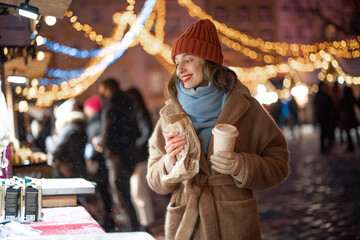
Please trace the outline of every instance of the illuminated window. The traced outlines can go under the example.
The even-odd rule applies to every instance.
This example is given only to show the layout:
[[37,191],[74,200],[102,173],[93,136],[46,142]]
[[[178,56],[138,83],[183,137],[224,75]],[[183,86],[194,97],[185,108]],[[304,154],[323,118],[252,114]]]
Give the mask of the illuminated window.
[[263,30],[261,33],[262,40],[263,39],[266,41],[272,41],[272,32],[268,30]]
[[260,21],[263,22],[270,22],[271,20],[271,13],[269,8],[264,6],[265,7],[260,7],[259,9],[259,13]]
[[238,20],[241,22],[250,22],[250,13],[248,7],[238,7]]
[[102,19],[102,14],[100,9],[96,8],[97,9],[93,9],[92,12],[91,19],[92,23],[101,23]]
[[300,1],[298,2],[294,2],[294,6],[296,13],[297,11],[298,16],[304,17],[308,17],[310,13],[309,8],[310,10],[310,3],[304,1]]
[[226,8],[224,7],[216,7],[215,12],[216,19],[220,21],[221,22],[226,22],[228,19],[228,12]]
[[291,32],[289,28],[285,27],[283,28],[282,29],[282,34],[284,41],[289,42],[292,40]]
[[167,17],[166,26],[167,32],[172,33],[170,34],[174,33],[178,33],[180,26],[180,21],[182,21],[178,18],[180,17],[170,16],[172,15],[168,16]]
[[335,1],[331,0],[328,0],[327,3],[328,10],[329,9],[335,9],[336,5]]
[[281,5],[282,10],[287,11],[289,11],[291,7],[290,2],[289,0],[282,0]]
[[156,70],[149,72],[149,89],[152,94],[158,94],[163,92],[163,86],[164,88],[162,73],[159,71],[154,71]]
[[299,26],[297,32],[297,33],[299,40],[302,40],[302,42],[306,42],[310,38],[312,37],[309,35],[309,29],[305,26]]
[[321,9],[322,5],[322,1],[321,0],[317,0],[316,2],[315,0],[315,8],[317,9]]
[[304,1],[298,1],[300,2],[295,2],[295,7],[298,12],[302,12],[303,14],[303,12],[306,8],[306,2]]

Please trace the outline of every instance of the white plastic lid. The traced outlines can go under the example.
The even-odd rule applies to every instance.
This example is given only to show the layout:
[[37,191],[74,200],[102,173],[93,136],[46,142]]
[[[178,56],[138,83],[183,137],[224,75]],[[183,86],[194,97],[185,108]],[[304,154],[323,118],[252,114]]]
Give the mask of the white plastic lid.
[[217,134],[221,135],[225,137],[237,137],[239,133],[236,127],[232,125],[228,124],[218,124],[213,128],[212,132],[213,134]]

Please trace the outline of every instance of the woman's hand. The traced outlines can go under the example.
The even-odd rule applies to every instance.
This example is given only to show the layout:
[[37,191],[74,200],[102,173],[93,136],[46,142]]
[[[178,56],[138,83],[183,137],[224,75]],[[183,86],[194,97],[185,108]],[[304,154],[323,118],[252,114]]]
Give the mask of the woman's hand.
[[185,136],[178,136],[179,132],[171,132],[167,134],[166,133],[165,138],[166,143],[165,148],[166,152],[168,155],[171,162],[175,165],[176,161],[177,161],[176,156],[184,147],[185,143],[186,143]]
[[243,163],[242,155],[241,154],[229,151],[220,151],[215,154],[210,156],[210,161],[212,165],[211,167],[216,171],[223,174],[234,175],[236,175],[235,176],[239,174],[242,167]]

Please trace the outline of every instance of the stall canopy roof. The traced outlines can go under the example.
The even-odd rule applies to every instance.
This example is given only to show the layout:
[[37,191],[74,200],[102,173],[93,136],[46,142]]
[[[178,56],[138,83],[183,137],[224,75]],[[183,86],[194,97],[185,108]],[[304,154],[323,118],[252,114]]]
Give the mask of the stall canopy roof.
[[41,61],[36,60],[29,57],[25,63],[25,57],[20,57],[14,58],[8,61],[4,64],[5,75],[7,76],[12,75],[24,76],[31,80],[31,79],[36,78],[42,77],[45,73],[45,71],[49,63],[51,57],[51,53],[45,53],[45,58]]
[[[56,1],[48,0],[34,0],[29,2],[29,5],[36,7],[39,9],[39,13],[43,16],[54,16],[59,19],[62,19],[72,0],[54,0]],[[20,6],[20,4],[25,2],[25,0],[0,0],[0,3],[8,4],[9,5]]]

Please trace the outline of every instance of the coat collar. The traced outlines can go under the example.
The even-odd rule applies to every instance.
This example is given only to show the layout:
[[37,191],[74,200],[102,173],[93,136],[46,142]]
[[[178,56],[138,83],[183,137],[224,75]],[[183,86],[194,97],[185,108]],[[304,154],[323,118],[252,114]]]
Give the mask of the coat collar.
[[238,81],[236,85],[230,94],[220,114],[216,124],[222,123],[235,124],[249,108],[250,107],[250,103],[248,99],[251,97],[249,90],[239,81]]
[[160,116],[164,118],[165,120],[168,115],[175,114],[183,112],[185,112],[182,108],[180,104],[175,102],[171,99],[170,99],[165,102],[165,106],[160,110]]
[[[230,94],[220,114],[216,124],[225,123],[235,125],[238,121],[245,113],[249,109],[250,105],[250,101],[248,100],[251,96],[249,91],[239,80],[236,85]],[[213,136],[211,136],[208,149],[209,154],[208,158],[209,160],[210,155],[213,151]]]

